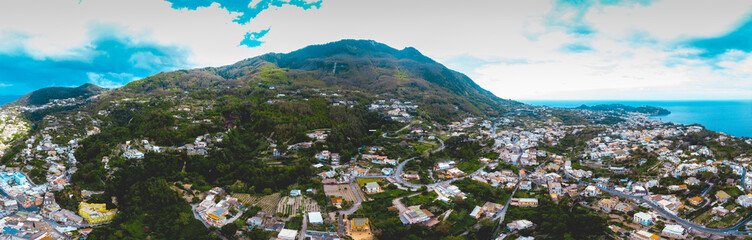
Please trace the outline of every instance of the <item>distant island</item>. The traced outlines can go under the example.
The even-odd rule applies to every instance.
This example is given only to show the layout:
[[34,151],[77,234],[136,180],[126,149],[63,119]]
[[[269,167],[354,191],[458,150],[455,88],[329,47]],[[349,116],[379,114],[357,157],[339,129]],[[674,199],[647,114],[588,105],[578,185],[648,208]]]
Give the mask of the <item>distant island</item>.
[[595,111],[611,111],[620,112],[641,113],[652,116],[658,116],[667,115],[671,113],[670,111],[664,108],[652,106],[644,106],[634,107],[621,104],[604,104],[588,106],[584,104],[574,109],[588,110]]

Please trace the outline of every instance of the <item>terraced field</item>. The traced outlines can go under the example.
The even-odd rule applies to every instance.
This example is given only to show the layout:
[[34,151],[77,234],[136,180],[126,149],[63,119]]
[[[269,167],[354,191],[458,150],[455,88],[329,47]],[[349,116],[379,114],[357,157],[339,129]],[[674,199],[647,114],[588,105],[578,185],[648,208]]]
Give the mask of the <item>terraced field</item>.
[[353,192],[348,184],[339,184],[335,185],[324,185],[324,189],[326,197],[342,197],[345,201],[355,202],[356,198]]
[[320,211],[320,207],[314,200],[304,196],[298,197],[292,197],[284,196],[279,202],[277,206],[277,213],[280,213],[285,216],[289,216],[294,215],[300,210],[307,212],[316,212]]
[[232,195],[232,197],[237,198],[241,203],[254,205],[261,207],[263,212],[270,214],[274,213],[279,202],[281,194],[277,193],[261,197],[253,196],[246,194],[236,194],[238,193]]

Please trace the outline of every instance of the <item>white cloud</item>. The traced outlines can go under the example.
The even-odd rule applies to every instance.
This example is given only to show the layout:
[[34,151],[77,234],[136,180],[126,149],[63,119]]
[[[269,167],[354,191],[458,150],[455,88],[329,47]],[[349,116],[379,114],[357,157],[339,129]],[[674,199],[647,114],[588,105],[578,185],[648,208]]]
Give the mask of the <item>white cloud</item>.
[[[191,50],[191,62],[197,66],[221,66],[268,52],[288,52],[312,44],[317,44],[348,38],[376,40],[397,48],[413,46],[428,56],[443,62],[458,56],[469,56],[491,61],[502,59],[525,59],[529,64],[487,64],[467,73],[482,86],[505,98],[563,98],[572,99],[595,98],[711,98],[717,96],[741,97],[751,92],[752,59],[747,52],[726,53],[718,64],[722,69],[712,68],[707,62],[685,58],[698,51],[694,49],[674,48],[674,42],[689,37],[717,36],[731,30],[750,13],[751,1],[743,0],[716,1],[668,0],[647,5],[593,7],[584,15],[584,22],[592,26],[598,33],[584,36],[567,33],[565,28],[546,26],[546,18],[555,9],[551,0],[451,2],[447,1],[361,0],[324,0],[320,9],[305,10],[292,6],[268,9],[244,26],[231,21],[239,14],[232,14],[216,5],[195,10],[174,10],[168,2],[156,0],[136,0],[128,1],[106,0],[92,1],[62,0],[57,1],[25,0],[12,2],[12,7],[0,7],[0,33],[13,33],[24,37],[24,45],[39,57],[71,55],[70,50],[88,44],[90,27],[99,24],[115,24],[128,34],[153,39],[162,44],[183,46]],[[238,45],[245,34],[271,28],[261,40],[266,42],[259,47],[249,48]],[[566,53],[561,51],[562,45],[574,43],[589,45],[594,50],[582,53]],[[134,76],[113,76],[91,75],[89,81],[112,86],[116,85],[114,79],[123,79]],[[144,53],[130,59],[134,65],[148,66],[155,59]],[[651,43],[633,42],[634,33],[644,34],[656,41]],[[0,52],[11,52],[13,44],[0,43]],[[558,16],[571,19],[575,17],[572,12],[562,12]]]
[[752,1],[741,0],[708,1],[702,0],[666,0],[646,5],[610,6],[590,8],[584,19],[599,32],[618,38],[625,38],[637,33],[647,33],[651,36],[664,40],[673,40],[677,38],[696,37],[711,37],[730,31],[746,17],[752,8]]

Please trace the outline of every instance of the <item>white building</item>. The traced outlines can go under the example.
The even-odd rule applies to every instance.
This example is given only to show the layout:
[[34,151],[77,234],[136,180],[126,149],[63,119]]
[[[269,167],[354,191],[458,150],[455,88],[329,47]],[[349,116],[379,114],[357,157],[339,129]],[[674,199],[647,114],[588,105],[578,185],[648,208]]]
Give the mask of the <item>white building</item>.
[[314,225],[318,225],[323,224],[323,220],[322,216],[320,212],[309,212],[308,215],[308,220],[310,224]]
[[298,232],[297,230],[287,229],[282,229],[277,236],[277,239],[290,240],[295,240],[298,234]]
[[736,203],[744,207],[748,207],[752,206],[752,194],[749,194],[740,196],[736,199]]
[[686,237],[686,229],[684,228],[680,225],[666,225],[664,229],[662,231],[662,235],[673,238],[678,238],[682,239]]
[[651,225],[653,222],[653,216],[650,214],[643,212],[639,212],[634,214],[633,220],[635,223],[639,223],[647,226]]

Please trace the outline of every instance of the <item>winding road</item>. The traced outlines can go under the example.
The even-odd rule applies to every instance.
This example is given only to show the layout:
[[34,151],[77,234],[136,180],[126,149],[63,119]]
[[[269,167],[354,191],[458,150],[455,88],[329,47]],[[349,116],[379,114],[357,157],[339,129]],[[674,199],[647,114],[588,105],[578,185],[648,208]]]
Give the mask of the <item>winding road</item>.
[[596,185],[600,190],[616,196],[633,199],[634,200],[648,204],[651,208],[658,212],[663,216],[667,218],[671,219],[682,225],[686,227],[690,227],[697,230],[709,233],[719,234],[742,235],[752,235],[752,232],[746,232],[738,231],[739,228],[748,222],[749,222],[752,216],[749,216],[745,219],[730,227],[718,229],[714,228],[708,228],[704,226],[696,224],[688,220],[679,217],[667,211],[663,208],[652,202],[641,197],[623,193],[615,190],[598,185]]

